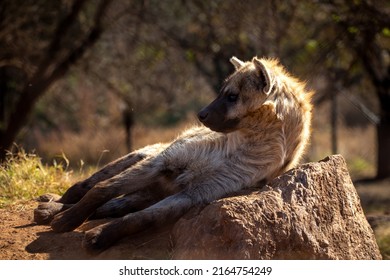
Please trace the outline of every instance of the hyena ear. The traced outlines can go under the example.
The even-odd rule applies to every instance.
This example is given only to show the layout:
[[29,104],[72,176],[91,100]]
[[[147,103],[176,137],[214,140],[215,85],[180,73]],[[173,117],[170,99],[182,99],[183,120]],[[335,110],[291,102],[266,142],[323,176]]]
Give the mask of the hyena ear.
[[269,70],[264,64],[263,62],[256,57],[255,56],[252,60],[252,62],[255,66],[256,70],[264,77],[265,81],[265,85],[263,89],[263,92],[267,95],[269,95],[274,85],[274,82],[272,78],[271,74]]
[[243,66],[244,64],[245,63],[237,58],[238,57],[232,56],[234,57],[230,58],[230,62],[234,65],[235,69],[237,70]]

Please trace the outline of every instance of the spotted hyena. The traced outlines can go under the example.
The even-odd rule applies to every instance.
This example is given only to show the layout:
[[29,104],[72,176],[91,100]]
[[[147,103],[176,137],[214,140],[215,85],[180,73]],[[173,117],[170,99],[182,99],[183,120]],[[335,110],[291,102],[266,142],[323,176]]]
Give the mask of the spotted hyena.
[[194,205],[205,204],[217,199],[231,195],[242,189],[253,186],[263,181],[269,181],[295,165],[301,156],[309,139],[311,119],[311,92],[306,90],[304,84],[288,74],[276,60],[254,58],[250,61],[243,62],[234,57],[230,60],[235,67],[235,72],[226,79],[218,96],[214,101],[198,113],[198,118],[203,125],[193,127],[183,132],[177,139],[170,143],[149,146],[131,153],[111,163],[87,179],[74,185],[57,201],[41,203],[35,211],[35,220],[40,223],[51,223],[52,229],[57,232],[73,231],[89,218],[119,217],[106,224],[98,226],[86,232],[83,241],[83,246],[90,251],[104,250],[123,237],[151,226],[158,226],[178,219]]

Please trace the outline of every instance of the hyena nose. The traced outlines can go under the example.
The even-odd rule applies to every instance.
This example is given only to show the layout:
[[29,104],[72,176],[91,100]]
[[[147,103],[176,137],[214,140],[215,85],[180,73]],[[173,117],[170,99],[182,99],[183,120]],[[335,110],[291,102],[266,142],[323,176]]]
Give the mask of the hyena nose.
[[208,111],[206,110],[201,110],[198,114],[198,119],[201,121],[203,121],[207,119],[208,115]]

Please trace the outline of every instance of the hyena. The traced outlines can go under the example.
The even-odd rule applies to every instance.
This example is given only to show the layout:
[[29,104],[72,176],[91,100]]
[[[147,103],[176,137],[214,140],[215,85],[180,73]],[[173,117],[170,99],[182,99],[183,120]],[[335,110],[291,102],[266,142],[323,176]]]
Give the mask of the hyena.
[[243,189],[255,186],[262,182],[267,182],[296,165],[309,140],[312,108],[311,101],[312,92],[305,89],[305,84],[290,76],[276,60],[255,57],[250,61],[244,62],[234,57],[230,59],[236,71],[226,79],[217,98],[197,114],[202,125],[193,127],[183,132],[177,139],[170,143],[152,145],[133,152],[111,163],[87,179],[74,185],[57,201],[41,203],[35,211],[35,220],[40,223],[51,222],[52,229],[56,232],[73,231],[89,218],[117,217],[109,222],[86,231],[82,245],[89,251],[96,252],[106,249],[119,239],[152,226],[158,226],[177,220],[193,206],[206,204],[218,199],[234,194]]

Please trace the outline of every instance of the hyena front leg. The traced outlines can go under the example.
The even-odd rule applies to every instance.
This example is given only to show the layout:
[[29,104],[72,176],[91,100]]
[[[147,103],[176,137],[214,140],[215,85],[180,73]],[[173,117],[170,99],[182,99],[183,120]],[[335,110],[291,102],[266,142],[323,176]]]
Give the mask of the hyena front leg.
[[[98,219],[110,217],[112,218],[121,217],[129,213],[135,212],[146,208],[160,200],[161,200],[161,196],[156,194],[149,189],[141,190],[135,193],[131,194],[125,196],[112,199],[103,205],[98,208],[90,218],[91,219]],[[158,187],[157,185],[152,187]]]
[[[141,191],[122,197],[112,199],[98,208],[90,218],[91,219],[99,219],[111,217],[112,218],[117,217],[121,217],[129,213],[141,210],[151,205],[162,198],[148,190],[141,190]],[[34,221],[38,224],[50,224],[56,214],[72,207],[75,204],[64,204],[53,201],[51,202],[46,202],[40,203],[38,207],[34,211]]]
[[36,209],[34,209],[34,220],[37,224],[42,225],[49,224],[52,220],[55,215],[60,212],[70,208],[73,204],[65,204],[53,201],[49,201],[51,202],[44,202],[40,203]]
[[147,187],[158,181],[158,178],[161,172],[161,168],[159,166],[159,158],[146,159],[142,161],[118,175],[99,183],[86,193],[82,199],[70,208],[57,214],[51,223],[52,229],[57,232],[64,232],[73,230],[79,226],[89,217],[94,213],[97,208],[112,199],[121,195],[133,193],[139,190]]
[[106,249],[122,238],[150,227],[162,225],[179,219],[183,215],[195,204],[193,199],[185,193],[181,192],[170,196],[143,210],[133,213],[131,213],[121,218],[118,218],[108,223],[96,227],[86,232],[83,241],[83,246],[89,253],[98,253],[101,251]]

